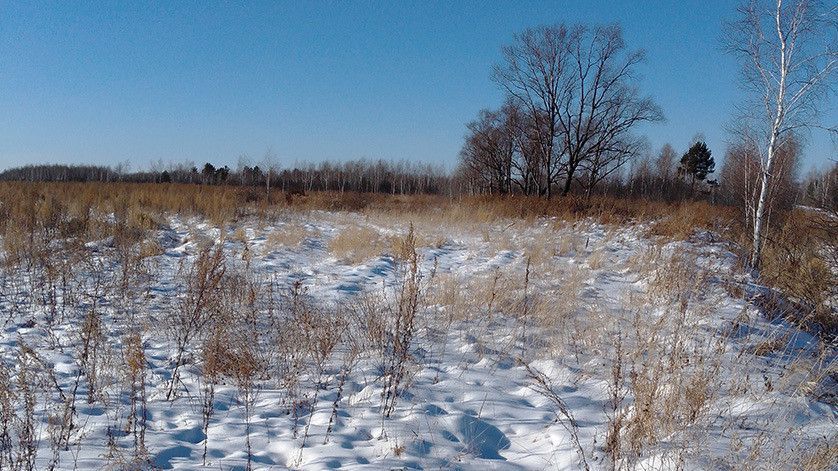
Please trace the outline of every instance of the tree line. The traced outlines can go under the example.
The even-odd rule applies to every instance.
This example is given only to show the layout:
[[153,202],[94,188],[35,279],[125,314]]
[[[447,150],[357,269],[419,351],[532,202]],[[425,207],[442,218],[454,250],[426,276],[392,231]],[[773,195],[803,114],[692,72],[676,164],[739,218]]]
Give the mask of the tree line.
[[[166,167],[132,172],[105,166],[75,165],[30,165],[8,169],[0,173],[0,181],[97,182],[173,183],[213,185],[254,186],[296,192],[325,191],[378,193],[403,195],[420,194],[454,194],[459,192],[451,174],[441,166],[406,162],[362,160],[310,163],[282,169],[274,162],[251,165],[243,161],[233,170],[227,165],[217,166],[209,162],[200,167],[190,164],[173,164]],[[163,167],[157,164],[152,167]]]

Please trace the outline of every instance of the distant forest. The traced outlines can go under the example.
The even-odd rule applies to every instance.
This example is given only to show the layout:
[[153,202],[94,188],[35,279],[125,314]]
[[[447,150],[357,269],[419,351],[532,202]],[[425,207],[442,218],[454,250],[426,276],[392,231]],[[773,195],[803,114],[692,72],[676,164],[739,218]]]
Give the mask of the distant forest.
[[240,165],[235,170],[223,165],[218,167],[208,162],[201,167],[190,165],[172,165],[165,169],[129,172],[116,170],[110,167],[82,165],[29,165],[10,169],[0,172],[0,181],[87,182],[181,183],[190,184],[247,186],[259,186],[297,192],[315,191],[360,192],[402,194],[451,194],[455,192],[452,177],[444,168],[430,165],[419,165],[401,162],[356,160],[338,163],[325,162],[286,169],[279,169],[272,163],[263,168],[258,165]]
[[[338,163],[324,162],[282,169],[273,164],[264,169],[258,165],[238,165],[236,169],[206,163],[200,167],[189,164],[171,165],[164,169],[127,172],[105,166],[79,165],[29,165],[0,171],[0,181],[59,182],[118,182],[245,186],[304,193],[319,191],[372,193],[400,195],[430,194],[454,196],[461,195],[483,195],[526,194],[516,187],[504,194],[475,175],[474,168],[462,164],[451,173],[440,166],[402,162],[356,160]],[[692,155],[689,151],[679,158],[671,146],[665,145],[656,156],[635,159],[623,172],[618,172],[599,182],[593,190],[581,184],[572,188],[571,194],[606,194],[611,196],[673,201],[688,199],[703,199],[720,204],[738,204],[748,197],[749,189],[745,182],[748,169],[754,165],[755,156],[743,148],[728,148],[724,164],[716,180],[695,181],[690,173]],[[787,207],[797,203],[826,208],[838,208],[838,165],[823,171],[812,171],[802,179],[796,172],[797,148],[784,153],[783,177],[777,182],[779,205]]]

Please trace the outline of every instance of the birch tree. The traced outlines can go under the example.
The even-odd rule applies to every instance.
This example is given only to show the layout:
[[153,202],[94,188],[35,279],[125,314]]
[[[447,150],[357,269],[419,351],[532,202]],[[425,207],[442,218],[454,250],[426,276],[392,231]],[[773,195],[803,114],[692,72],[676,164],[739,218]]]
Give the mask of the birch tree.
[[658,188],[658,195],[662,197],[666,196],[668,199],[672,197],[671,193],[673,178],[675,170],[675,164],[677,157],[676,151],[671,145],[667,143],[661,149],[655,161],[655,167],[657,179],[659,183]]
[[759,183],[756,192],[750,266],[757,273],[760,266],[762,249],[767,225],[766,210],[773,182],[778,151],[786,141],[805,128],[825,129],[834,135],[838,132],[836,125],[822,126],[817,121],[819,108],[834,95],[833,77],[837,64],[836,40],[838,28],[838,7],[826,6],[814,0],[750,0],[739,8],[739,20],[731,25],[726,42],[729,49],[742,59],[744,83],[752,98],[745,108],[743,137],[754,140],[753,145],[760,154]]
[[262,160],[262,168],[265,173],[266,199],[270,202],[271,183],[272,179],[278,172],[279,165],[277,157],[272,148],[268,148]]

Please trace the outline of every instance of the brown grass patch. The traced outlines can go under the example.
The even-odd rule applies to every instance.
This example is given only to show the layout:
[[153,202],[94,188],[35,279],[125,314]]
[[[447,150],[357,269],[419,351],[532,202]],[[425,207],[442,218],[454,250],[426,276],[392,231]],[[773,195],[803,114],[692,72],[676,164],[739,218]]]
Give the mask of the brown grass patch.
[[732,229],[737,216],[736,209],[729,207],[715,205],[702,201],[684,202],[670,207],[661,213],[650,229],[650,235],[661,236],[676,240],[686,240],[698,229],[711,230],[724,235],[730,235]]
[[382,254],[390,247],[387,240],[378,232],[370,228],[361,226],[349,226],[341,231],[341,232],[330,240],[328,246],[330,251],[344,263],[358,264]]
[[305,239],[313,237],[318,237],[320,234],[316,231],[307,228],[301,224],[287,224],[273,229],[268,232],[266,240],[266,249],[268,251],[283,247],[298,247]]
[[838,314],[833,306],[829,304],[831,300],[838,299],[838,274],[829,267],[828,252],[835,249],[836,245],[834,241],[830,245],[827,238],[823,238],[817,217],[804,211],[796,210],[789,214],[777,231],[770,236],[764,247],[763,262],[761,276],[764,281],[798,303],[802,312],[795,313],[790,319],[806,327],[813,327],[832,336],[838,335]]

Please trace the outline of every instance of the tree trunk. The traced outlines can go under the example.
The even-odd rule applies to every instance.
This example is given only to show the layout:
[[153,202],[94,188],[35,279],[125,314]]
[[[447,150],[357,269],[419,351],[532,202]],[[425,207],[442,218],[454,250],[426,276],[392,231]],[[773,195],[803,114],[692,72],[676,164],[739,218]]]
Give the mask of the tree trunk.
[[777,139],[777,132],[775,129],[771,135],[766,162],[762,167],[761,172],[762,178],[760,192],[755,213],[754,221],[753,245],[750,263],[752,269],[759,270],[760,267],[765,217],[765,209],[767,204],[769,189],[769,181],[772,169]]
[[768,199],[769,187],[772,168],[779,136],[784,122],[785,113],[786,80],[788,73],[786,38],[780,29],[780,19],[782,0],[777,1],[776,22],[780,48],[779,83],[776,106],[776,114],[772,123],[766,161],[761,167],[762,179],[759,198],[757,204],[754,223],[753,246],[750,264],[757,275],[760,267],[763,241],[763,232],[767,224],[765,216]]
[[572,174],[570,171],[565,181],[564,187],[562,192],[562,196],[566,196],[570,191],[572,183]]

